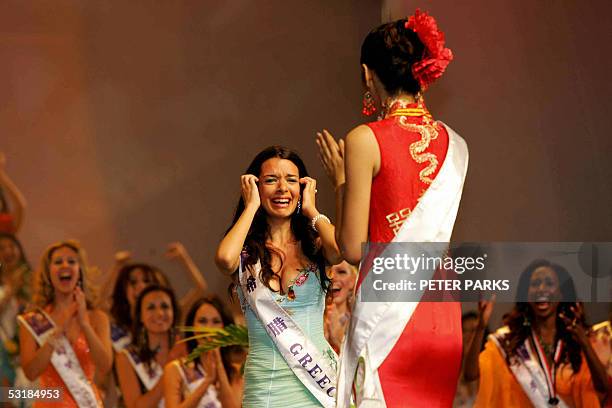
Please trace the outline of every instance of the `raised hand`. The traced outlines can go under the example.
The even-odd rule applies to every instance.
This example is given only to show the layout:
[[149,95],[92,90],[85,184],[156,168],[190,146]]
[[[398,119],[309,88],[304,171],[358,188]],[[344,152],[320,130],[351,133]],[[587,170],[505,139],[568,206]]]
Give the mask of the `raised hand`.
[[344,141],[341,139],[337,142],[331,134],[326,129],[321,132],[317,132],[316,141],[318,148],[318,155],[321,162],[328,177],[332,183],[333,187],[336,188],[345,182],[344,151]]
[[169,259],[182,259],[184,260],[188,255],[188,253],[184,245],[180,242],[169,243],[165,256]]
[[585,347],[589,341],[588,338],[587,332],[583,324],[584,320],[584,313],[582,305],[580,303],[576,303],[574,306],[570,306],[570,310],[574,317],[567,316],[562,312],[559,313],[559,317],[563,322],[566,326],[566,328],[579,343],[583,347]]
[[244,202],[246,207],[252,206],[258,209],[261,203],[257,182],[260,180],[255,176],[250,174],[246,174],[241,176],[241,190],[242,198]]
[[489,301],[483,300],[479,301],[478,306],[478,327],[484,328],[488,325],[495,303],[496,295],[493,295]]
[[132,253],[130,251],[126,250],[122,250],[115,253],[114,257],[115,259],[115,263],[118,265],[123,265],[130,261],[132,257]]
[[307,218],[311,219],[316,216],[318,212],[316,208],[316,195],[317,191],[316,186],[317,183],[316,180],[310,177],[304,177],[299,179],[300,185],[304,185],[301,198],[302,202],[302,212]]

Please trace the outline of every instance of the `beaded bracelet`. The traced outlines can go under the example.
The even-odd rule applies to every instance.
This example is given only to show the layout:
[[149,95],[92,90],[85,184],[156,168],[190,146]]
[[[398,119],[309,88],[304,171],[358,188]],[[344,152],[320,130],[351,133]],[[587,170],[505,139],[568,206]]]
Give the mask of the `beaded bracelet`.
[[319,214],[312,218],[311,222],[311,226],[314,231],[318,233],[316,226],[317,221],[321,219],[325,220],[327,223],[331,224],[331,222],[329,218],[323,214]]

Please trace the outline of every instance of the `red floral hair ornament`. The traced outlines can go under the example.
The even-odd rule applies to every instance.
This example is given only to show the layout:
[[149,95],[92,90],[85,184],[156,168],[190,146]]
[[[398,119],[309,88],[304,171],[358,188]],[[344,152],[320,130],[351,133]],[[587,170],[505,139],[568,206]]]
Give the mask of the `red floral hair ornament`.
[[453,58],[452,52],[449,48],[445,48],[445,38],[444,33],[440,31],[434,18],[426,13],[417,9],[414,15],[409,17],[408,21],[404,24],[406,29],[410,29],[415,32],[425,47],[424,54],[422,60],[414,64],[412,68],[413,75],[418,81],[423,91],[444,73],[447,66]]

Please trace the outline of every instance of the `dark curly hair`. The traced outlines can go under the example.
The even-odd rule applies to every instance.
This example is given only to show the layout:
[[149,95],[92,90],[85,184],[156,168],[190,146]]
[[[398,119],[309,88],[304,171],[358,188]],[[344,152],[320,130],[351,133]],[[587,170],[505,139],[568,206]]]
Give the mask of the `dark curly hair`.
[[393,96],[403,92],[415,95],[421,90],[418,80],[414,78],[412,71],[413,64],[420,61],[424,55],[425,47],[415,32],[410,29],[405,28],[406,19],[403,19],[384,24],[372,30],[365,38],[362,45],[360,63],[365,65],[376,73],[388,94]]
[[[260,206],[255,216],[245,240],[244,246],[246,250],[246,255],[243,259],[246,268],[253,267],[259,260],[261,264],[260,280],[272,291],[269,282],[275,275],[271,266],[272,257],[276,256],[281,260],[281,267],[285,255],[279,251],[265,245],[270,233],[265,210]],[[291,215],[291,229],[294,235],[299,242],[303,253],[311,261],[319,266],[321,287],[326,292],[329,280],[325,273],[325,259],[321,251],[316,244],[317,234],[310,226],[310,220],[301,213],[295,212]],[[297,153],[284,146],[275,145],[269,147],[258,153],[246,170],[245,174],[251,174],[259,177],[263,163],[269,159],[276,158],[290,160],[298,169],[300,178],[309,176],[304,163]],[[232,223],[226,232],[226,235],[238,220],[245,208],[244,200],[240,197]],[[238,270],[232,276],[234,282],[238,281]],[[235,283],[230,286],[230,295],[235,287]]]
[[153,284],[166,287],[170,287],[168,280],[160,270],[151,265],[143,263],[130,263],[120,268],[112,293],[112,304],[110,313],[117,325],[127,330],[131,329],[133,322],[132,311],[126,295],[127,285],[128,287],[131,272],[137,269],[142,270],[146,278]]
[[134,319],[132,327],[132,338],[139,357],[147,366],[150,366],[152,360],[155,358],[156,352],[150,349],[148,339],[148,335],[146,335],[146,329],[141,319],[142,303],[146,295],[155,292],[162,292],[168,295],[170,299],[173,312],[173,319],[171,327],[168,333],[169,349],[174,345],[174,329],[179,321],[180,314],[180,310],[178,306],[174,292],[171,288],[165,286],[155,285],[150,285],[143,290],[139,295],[136,303]]
[[[187,314],[185,321],[185,326],[189,327],[193,327],[195,323],[195,317],[199,308],[203,305],[206,304],[210,305],[216,309],[220,315],[224,327],[235,323],[233,318],[222,302],[217,296],[213,295],[197,299],[191,307]],[[238,346],[231,346],[227,347],[222,347],[220,351],[224,367],[229,376],[230,380],[241,374],[232,366],[231,361],[230,354],[235,351],[242,351],[242,347]],[[198,345],[198,341],[194,339],[191,339],[186,342],[188,354],[190,354]],[[186,330],[185,335],[186,338],[194,335],[194,333]],[[199,365],[199,360],[195,362]]]
[[520,276],[517,293],[517,301],[514,308],[504,319],[504,324],[509,327],[510,333],[505,336],[503,344],[507,357],[507,361],[510,365],[510,358],[516,355],[517,349],[530,335],[534,319],[533,311],[528,302],[524,302],[530,283],[531,276],[537,268],[548,267],[554,271],[559,281],[561,294],[561,300],[557,308],[556,327],[556,339],[562,340],[564,344],[560,358],[560,363],[570,363],[575,374],[579,371],[581,364],[581,347],[566,328],[565,324],[558,314],[562,313],[569,318],[577,317],[577,323],[587,328],[586,322],[582,316],[575,316],[569,307],[576,306],[577,299],[574,285],[571,277],[566,269],[559,265],[546,260],[539,259],[529,264]]

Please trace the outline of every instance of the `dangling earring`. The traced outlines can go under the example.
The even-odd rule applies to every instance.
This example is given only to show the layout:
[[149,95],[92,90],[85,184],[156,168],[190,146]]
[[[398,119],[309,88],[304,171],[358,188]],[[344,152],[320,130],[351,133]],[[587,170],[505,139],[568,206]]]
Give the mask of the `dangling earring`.
[[420,108],[423,104],[423,94],[421,90],[420,90],[416,93],[415,97],[417,104]]
[[296,212],[296,214],[298,214],[299,215],[301,211],[301,197],[298,201]]
[[531,326],[530,322],[529,317],[525,316],[527,317],[524,317],[523,326],[527,327]]
[[371,116],[377,110],[375,105],[374,98],[371,92],[367,90],[364,94],[362,102],[363,107],[362,108],[362,113],[367,116]]

